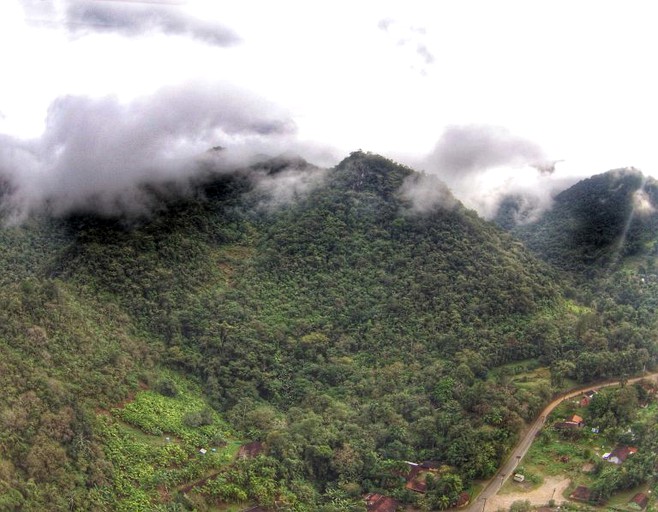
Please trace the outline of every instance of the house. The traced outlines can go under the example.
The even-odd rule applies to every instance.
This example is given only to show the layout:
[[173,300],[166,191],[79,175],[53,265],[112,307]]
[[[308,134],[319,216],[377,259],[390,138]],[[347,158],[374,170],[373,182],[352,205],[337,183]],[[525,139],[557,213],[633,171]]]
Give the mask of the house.
[[557,430],[569,430],[581,428],[584,426],[584,422],[583,418],[575,414],[566,421],[561,422],[557,422],[553,424],[553,428]]
[[408,473],[404,477],[406,481],[405,488],[421,494],[427,492],[427,484],[426,482],[427,476],[431,474],[436,476],[440,474],[441,463],[434,461],[426,461],[419,463],[405,461],[409,468]]
[[395,512],[398,507],[398,502],[393,498],[375,493],[369,493],[364,498],[367,512]]
[[241,446],[238,452],[237,457],[241,459],[245,459],[254,458],[264,452],[264,446],[262,442],[255,441]]
[[588,407],[594,397],[597,393],[595,390],[587,390],[583,395],[579,403],[581,407]]
[[577,501],[586,502],[590,502],[592,492],[588,487],[584,486],[579,486],[571,493],[570,498]]
[[637,452],[637,447],[617,446],[613,451],[608,454],[604,454],[603,458],[609,462],[616,464],[621,464],[631,455]]
[[411,467],[411,468],[407,476],[407,482],[405,488],[421,494],[425,493],[427,489],[426,477],[429,471],[425,470],[419,465],[415,465]]
[[457,508],[463,507],[469,504],[471,499],[469,494],[465,491],[460,493],[456,502],[454,506]]
[[646,494],[639,492],[628,502],[628,507],[637,510],[644,510],[648,504],[649,498]]

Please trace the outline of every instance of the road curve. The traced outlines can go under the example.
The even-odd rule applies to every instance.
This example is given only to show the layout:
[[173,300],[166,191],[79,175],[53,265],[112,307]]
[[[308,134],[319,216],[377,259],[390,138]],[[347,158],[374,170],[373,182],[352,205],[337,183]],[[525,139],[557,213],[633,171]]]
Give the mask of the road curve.
[[[496,495],[509,476],[513,473],[515,469],[530,447],[537,434],[541,429],[544,424],[547,417],[563,400],[575,397],[588,390],[596,390],[606,387],[617,385],[621,382],[617,379],[616,381],[593,384],[570,391],[561,395],[548,404],[539,415],[513,449],[510,455],[506,461],[498,470],[494,477],[488,481],[483,490],[481,491],[476,500],[463,510],[470,512],[485,512],[487,500]],[[658,380],[658,372],[639,377],[626,380],[628,385],[643,380]]]

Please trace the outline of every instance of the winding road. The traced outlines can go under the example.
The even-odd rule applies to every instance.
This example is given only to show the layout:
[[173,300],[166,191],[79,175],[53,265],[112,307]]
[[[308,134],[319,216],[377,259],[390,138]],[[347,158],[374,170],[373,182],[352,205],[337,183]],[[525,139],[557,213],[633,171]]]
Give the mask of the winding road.
[[[463,510],[470,512],[485,512],[487,500],[496,495],[509,476],[513,473],[520,461],[526,454],[537,434],[541,429],[544,424],[547,417],[563,400],[572,398],[581,394],[588,390],[596,390],[606,387],[618,385],[620,381],[616,381],[594,384],[573,390],[559,396],[546,406],[539,416],[532,424],[527,431],[514,448],[507,460],[499,469],[492,479],[488,481],[476,500]],[[639,377],[628,379],[626,384],[631,384],[643,380],[658,380],[658,372]]]

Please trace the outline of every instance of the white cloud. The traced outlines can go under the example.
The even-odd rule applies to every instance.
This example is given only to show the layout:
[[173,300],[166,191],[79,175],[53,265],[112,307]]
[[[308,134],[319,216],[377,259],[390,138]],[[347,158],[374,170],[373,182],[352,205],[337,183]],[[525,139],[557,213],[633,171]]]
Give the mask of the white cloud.
[[295,125],[284,111],[259,97],[227,84],[210,85],[190,83],[183,87],[165,88],[150,96],[122,104],[115,97],[95,98],[72,96],[60,98],[50,108],[44,133],[37,139],[25,140],[4,136],[0,142],[0,174],[11,183],[13,193],[4,202],[16,217],[27,215],[32,211],[47,208],[56,214],[78,209],[92,209],[104,212],[140,210],[146,206],[140,186],[169,182],[183,182],[201,170],[198,164],[199,156],[212,146],[228,146],[226,166],[234,166],[247,161],[249,155],[278,146],[286,147],[295,134]]

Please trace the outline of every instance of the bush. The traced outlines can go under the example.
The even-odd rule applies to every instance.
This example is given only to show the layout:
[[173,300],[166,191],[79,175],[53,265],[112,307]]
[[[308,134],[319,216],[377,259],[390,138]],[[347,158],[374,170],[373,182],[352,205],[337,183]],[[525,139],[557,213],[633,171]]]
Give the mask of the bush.
[[206,408],[202,410],[186,413],[182,419],[183,424],[188,427],[194,428],[206,425],[211,425],[213,422],[213,415],[212,410]]
[[510,512],[529,512],[532,508],[531,502],[528,500],[516,500],[518,501],[514,501],[510,507]]
[[154,387],[157,392],[165,396],[173,398],[178,395],[178,390],[175,384],[171,379],[166,378],[157,382]]

